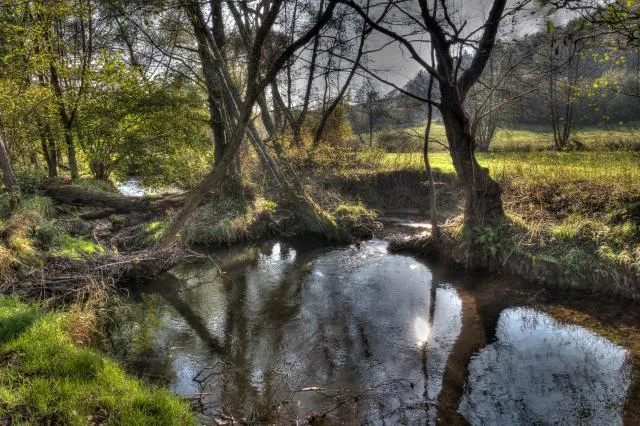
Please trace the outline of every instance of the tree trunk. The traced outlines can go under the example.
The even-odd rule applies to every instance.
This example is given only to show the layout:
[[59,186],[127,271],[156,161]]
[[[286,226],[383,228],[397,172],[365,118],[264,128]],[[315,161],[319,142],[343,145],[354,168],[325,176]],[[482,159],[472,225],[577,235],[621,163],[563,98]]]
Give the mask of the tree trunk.
[[41,141],[43,155],[47,164],[48,172],[48,177],[56,177],[57,175],[58,155],[54,138],[51,132],[51,129],[48,123],[43,123],[40,117],[36,118]]
[[[437,198],[435,189],[435,185],[433,177],[433,171],[430,164],[429,153],[429,145],[430,135],[433,117],[433,105],[430,103],[427,104],[427,123],[425,129],[423,151],[423,158],[428,181],[429,201],[429,212],[432,229],[431,233],[434,239],[439,240],[441,239],[440,230],[437,221]],[[432,100],[434,77],[430,74],[427,92],[427,99]],[[431,60],[434,61],[434,54],[432,49],[431,52]],[[433,300],[435,302],[435,294]]]
[[0,134],[0,168],[2,171],[3,177],[3,181],[6,189],[10,190],[14,189],[18,186],[18,182],[13,171],[11,164],[10,158],[3,138]]
[[[225,44],[223,23],[220,13],[220,2],[211,2],[215,9],[211,12],[216,16],[209,31],[200,6],[197,2],[187,2],[183,6],[190,20],[198,45],[198,52],[201,62],[202,70],[207,90],[208,104],[210,115],[210,126],[213,135],[214,149],[214,157],[216,164],[221,162],[229,146],[228,111],[225,104],[222,77],[218,71],[223,66],[219,63],[222,58],[216,58],[216,49],[220,55]],[[234,157],[225,167],[225,172],[221,179],[220,193],[227,195],[237,195],[242,193],[242,178],[240,160]]]
[[65,145],[66,143],[69,167],[72,179],[77,179],[79,176],[72,130],[75,118],[75,112],[69,115],[64,103],[62,87],[59,78],[57,68],[51,62],[50,67],[51,82],[57,99],[59,114],[63,127],[64,131]]
[[74,143],[72,131],[71,127],[72,123],[67,124],[65,119],[65,126],[64,132],[65,142],[67,149],[67,153],[68,161],[72,179],[78,179],[79,175],[76,156]]
[[475,141],[471,131],[470,122],[463,108],[462,100],[456,87],[440,83],[441,95],[441,112],[444,123],[454,167],[459,178],[465,190],[465,205],[464,209],[465,225],[472,226],[498,222],[504,218],[500,185],[489,176],[488,169],[480,167],[474,154]]
[[296,121],[295,123],[291,123],[292,133],[292,137],[293,145],[298,148],[301,148],[303,145],[303,141],[301,127],[301,123]]
[[61,203],[67,204],[78,205],[97,206],[111,209],[115,212],[127,213],[134,212],[157,212],[171,208],[180,207],[184,202],[187,194],[176,194],[160,198],[130,197],[124,196],[116,193],[112,193],[66,184],[61,182],[60,177],[43,182],[42,188],[48,196]]

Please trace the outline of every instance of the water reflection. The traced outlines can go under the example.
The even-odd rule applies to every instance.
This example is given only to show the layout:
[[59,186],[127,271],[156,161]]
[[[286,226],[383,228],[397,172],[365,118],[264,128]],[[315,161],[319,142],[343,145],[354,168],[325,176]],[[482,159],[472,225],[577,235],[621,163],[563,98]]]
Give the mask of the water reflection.
[[580,327],[560,325],[548,316],[531,309],[523,308],[512,308],[502,312],[497,326],[496,341],[488,346],[475,356],[469,366],[468,387],[460,406],[460,412],[473,424],[588,424],[599,425],[622,424],[621,414],[630,382],[630,364],[625,350]]
[[[221,410],[246,419],[286,423],[326,413],[328,423],[435,424],[445,414],[459,410],[473,424],[504,424],[535,421],[534,413],[564,412],[570,420],[578,408],[593,410],[606,403],[609,415],[618,415],[629,382],[623,350],[582,329],[556,326],[550,319],[531,310],[507,309],[497,319],[501,308],[478,306],[472,294],[450,285],[436,271],[411,258],[387,253],[384,241],[368,241],[362,249],[307,246],[276,242],[212,253],[217,264],[185,264],[134,292],[127,304],[126,316],[108,333],[113,347],[132,368],[152,378],[163,378],[173,391],[186,395],[203,394],[211,415]],[[571,404],[557,395],[576,395],[590,385],[591,403]],[[572,368],[559,369],[559,363],[532,361],[554,353]],[[486,336],[495,334],[497,340],[472,357],[475,352],[486,345]],[[562,384],[558,391],[547,391],[553,382]],[[462,389],[469,368],[467,392]],[[615,371],[626,380],[622,382],[612,376]]]

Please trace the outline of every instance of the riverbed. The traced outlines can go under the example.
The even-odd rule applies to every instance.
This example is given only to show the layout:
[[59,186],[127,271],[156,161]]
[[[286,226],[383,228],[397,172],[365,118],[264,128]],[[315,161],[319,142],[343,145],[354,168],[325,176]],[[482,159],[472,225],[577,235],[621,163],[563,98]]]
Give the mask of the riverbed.
[[210,259],[180,265],[153,280],[132,285],[105,337],[107,347],[134,372],[190,399],[196,408],[213,418],[289,424],[295,421],[337,424],[454,424],[622,424],[633,378],[631,351],[584,327],[559,322],[535,307],[533,297],[495,298],[478,296],[479,275],[455,271],[387,251],[387,241],[374,239],[346,247],[332,247],[308,238],[296,241],[278,240],[209,252]]

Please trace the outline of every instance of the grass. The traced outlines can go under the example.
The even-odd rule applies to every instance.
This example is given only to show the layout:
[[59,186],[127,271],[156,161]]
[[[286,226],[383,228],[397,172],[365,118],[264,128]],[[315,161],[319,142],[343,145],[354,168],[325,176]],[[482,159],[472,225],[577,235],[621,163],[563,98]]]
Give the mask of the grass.
[[37,306],[25,303],[15,298],[0,298],[0,413],[0,423],[15,424],[59,424],[82,425],[96,424],[131,425],[186,425],[195,423],[189,405],[165,390],[150,386],[128,377],[119,366],[93,349],[75,345],[72,338],[77,322],[76,314],[69,312],[43,312]]
[[[621,125],[617,124],[606,128],[602,126],[580,128],[574,131],[572,137],[572,144],[593,151],[630,150],[637,150],[640,145],[640,130],[634,125]],[[491,151],[532,152],[553,149],[553,129],[539,126],[515,127],[504,126],[498,129],[490,146]],[[410,128],[381,131],[374,133],[374,140],[392,139],[395,134],[399,140],[405,139],[406,135],[415,138],[417,144],[421,143],[424,134],[425,126],[418,126]],[[431,139],[446,144],[446,137],[444,126],[440,123],[434,123],[431,130]],[[434,143],[432,150],[436,151],[445,149],[441,145]]]
[[269,235],[272,214],[276,212],[277,204],[261,197],[251,202],[229,199],[213,201],[198,208],[186,224],[183,233],[183,240],[189,244],[196,244],[217,246],[218,245],[228,245]]
[[[521,176],[530,181],[567,180],[589,179],[599,181],[616,182],[622,184],[636,184],[640,179],[640,153],[630,152],[537,152],[533,153],[478,153],[476,157],[481,165],[489,168],[494,178],[500,179]],[[424,170],[423,158],[421,153],[386,153],[379,156],[377,169],[368,169],[354,170],[353,173],[361,173],[410,169],[415,170]],[[431,166],[443,173],[456,173],[449,154],[445,152],[435,152],[430,155]]]
[[73,185],[82,188],[104,192],[119,194],[118,189],[110,182],[103,180],[88,178],[81,178],[73,181]]
[[330,212],[339,225],[349,230],[351,234],[357,237],[372,237],[375,230],[378,229],[379,224],[377,220],[379,212],[371,209],[360,203],[349,203],[343,202],[338,205]]
[[[534,263],[534,267],[525,273],[555,274],[566,286],[581,287],[592,285],[609,286],[613,293],[635,294],[640,299],[640,153],[616,151],[582,151],[578,152],[524,152],[518,153],[494,152],[477,154],[478,160],[502,186],[504,204],[512,224],[507,230],[483,229],[472,239],[474,244],[484,246],[500,265],[515,259],[514,253],[520,253]],[[365,181],[364,177],[413,173],[418,176],[424,173],[422,153],[384,153],[379,156],[375,167],[349,171],[353,180]],[[455,173],[449,154],[445,152],[434,152],[431,156],[432,167],[443,174],[436,179],[445,183],[438,191],[441,214],[455,216],[461,213],[459,190],[453,190],[445,176],[455,179]],[[425,192],[424,188],[416,187],[418,192],[403,195],[409,204]],[[462,245],[468,234],[458,233]]]

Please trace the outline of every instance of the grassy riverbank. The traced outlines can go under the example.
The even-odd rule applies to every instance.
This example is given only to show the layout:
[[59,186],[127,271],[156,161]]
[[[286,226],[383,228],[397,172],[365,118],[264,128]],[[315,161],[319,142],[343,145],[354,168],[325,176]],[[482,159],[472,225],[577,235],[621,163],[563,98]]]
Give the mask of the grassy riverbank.
[[15,298],[0,297],[0,424],[67,424],[78,425],[101,424],[144,425],[152,424],[175,425],[186,425],[195,423],[188,403],[164,390],[153,387],[128,377],[120,367],[95,350],[82,346],[92,328],[92,314],[79,311],[65,311],[45,312],[36,305],[25,303]]
[[[557,286],[576,287],[640,299],[640,166],[640,154],[632,152],[510,153],[479,154],[478,159],[501,184],[504,191],[503,197],[509,221],[499,226],[462,230],[461,219],[462,191],[456,184],[455,174],[448,154],[440,152],[432,154],[432,164],[437,173],[439,218],[448,224],[442,229],[449,235],[458,260],[470,266],[484,266],[494,270],[519,274],[533,280]],[[393,186],[368,189],[367,184],[378,185],[383,177],[387,180],[415,181],[413,185],[402,185],[403,190],[411,187],[411,191],[394,198],[397,205],[403,198],[408,206],[415,206],[418,198],[424,214],[428,204],[421,153],[409,154],[383,154],[372,167],[349,171],[340,178],[344,181],[359,182],[361,194],[373,194],[371,201],[375,204],[392,198]]]

